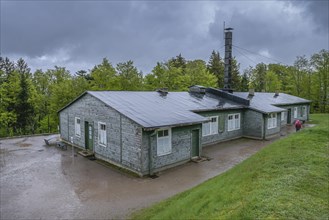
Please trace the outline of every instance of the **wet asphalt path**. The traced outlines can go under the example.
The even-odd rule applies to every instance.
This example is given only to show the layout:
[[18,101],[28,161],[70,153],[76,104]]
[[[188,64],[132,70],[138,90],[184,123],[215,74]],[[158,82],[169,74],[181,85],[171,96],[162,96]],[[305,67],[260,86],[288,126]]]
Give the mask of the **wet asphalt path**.
[[43,140],[45,136],[0,140],[0,219],[123,219],[132,212],[195,186],[231,168],[273,141],[259,141],[247,139],[239,139],[210,146],[203,148],[203,154],[212,160],[198,163],[191,162],[160,173],[157,179],[135,177],[112,168],[87,159],[81,156],[72,157],[72,151],[70,147],[66,152],[53,146],[45,146]]

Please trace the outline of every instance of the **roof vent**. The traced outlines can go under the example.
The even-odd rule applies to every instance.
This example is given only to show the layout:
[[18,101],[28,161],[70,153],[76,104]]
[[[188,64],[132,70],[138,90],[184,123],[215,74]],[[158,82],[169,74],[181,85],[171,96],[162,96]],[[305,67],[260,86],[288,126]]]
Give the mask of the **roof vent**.
[[159,88],[155,90],[162,96],[166,96],[168,93],[168,88]]
[[279,91],[275,91],[274,98],[278,97],[279,95]]
[[251,97],[255,95],[255,90],[253,89],[249,89],[249,92],[248,97]]
[[194,85],[189,87],[189,92],[192,93],[196,93],[205,94],[206,92],[206,87],[198,85]]

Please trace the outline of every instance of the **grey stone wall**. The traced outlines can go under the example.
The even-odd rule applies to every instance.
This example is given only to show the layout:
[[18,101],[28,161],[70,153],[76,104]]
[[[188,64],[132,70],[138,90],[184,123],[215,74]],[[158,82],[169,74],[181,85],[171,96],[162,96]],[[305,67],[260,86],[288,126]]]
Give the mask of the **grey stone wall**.
[[[143,131],[142,140],[142,160],[143,174],[148,174],[150,171],[155,172],[166,168],[179,163],[187,161],[191,158],[192,140],[192,130],[199,129],[199,134],[201,137],[201,125],[190,125],[192,126],[175,127],[171,128],[172,136],[172,152],[169,154],[161,156],[157,156],[157,135],[156,131]],[[201,155],[201,144],[199,143],[199,151]],[[152,155],[150,158],[150,154]]]
[[[202,145],[207,145],[221,141],[235,138],[244,136],[243,135],[243,131],[244,117],[243,110],[232,110],[228,111],[217,111],[207,112],[197,113],[199,114],[206,117],[214,116],[218,116],[218,124],[219,122],[218,129],[218,134],[210,135],[206,136],[202,136],[202,132],[201,134],[202,140]],[[237,114],[235,113],[240,113],[240,129],[232,131],[228,131],[228,115],[231,114]]]
[[61,138],[65,140],[69,140],[70,133],[69,132],[68,114],[68,113],[65,108],[65,110],[62,112],[61,112],[59,116],[60,116],[60,134]]
[[[87,121],[93,125],[94,152],[97,158],[98,157],[109,162],[113,162],[134,171],[140,173],[142,169],[141,157],[142,133],[142,128],[137,124],[128,118],[122,115],[115,110],[107,106],[99,100],[88,94],[86,94],[67,108],[60,112],[60,133],[62,138],[67,141],[70,141],[70,137],[73,136],[73,141],[75,145],[85,149],[85,121]],[[101,122],[106,123],[106,128],[107,146],[99,145],[98,136],[98,123]],[[75,134],[75,117],[79,117],[81,121],[81,136],[77,137]]]
[[[308,121],[309,119],[310,105],[308,104],[301,104],[297,105],[288,105],[278,106],[278,107],[286,109],[291,109],[291,122],[292,124],[295,120],[300,119],[298,120],[303,120]],[[302,111],[302,107],[305,106],[306,106],[306,114],[305,116],[301,116]],[[297,107],[297,117],[294,117],[294,107]],[[287,113],[288,115],[288,112]],[[286,119],[287,121],[287,118]]]
[[265,125],[265,138],[270,137],[268,136],[274,135],[279,133],[281,129],[281,120],[280,115],[281,114],[277,113],[277,126],[274,128],[272,128],[268,129],[268,114],[265,114],[265,119],[264,117],[265,123],[264,123]]
[[287,126],[287,117],[288,111],[284,113],[284,118],[285,119],[281,120],[281,114],[283,114],[283,112],[278,113],[278,117],[280,118],[281,127],[285,126],[286,124]]
[[243,115],[244,119],[243,128],[243,135],[249,137],[262,138],[263,136],[263,129],[264,125],[263,118],[263,114],[252,110],[246,109],[248,110],[245,110]]

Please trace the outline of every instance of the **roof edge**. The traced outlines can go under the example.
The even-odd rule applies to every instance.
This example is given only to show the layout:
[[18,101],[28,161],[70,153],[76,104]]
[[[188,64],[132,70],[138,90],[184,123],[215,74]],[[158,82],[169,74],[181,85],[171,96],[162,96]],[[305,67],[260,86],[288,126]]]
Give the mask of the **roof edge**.
[[219,96],[223,98],[229,99],[231,101],[248,106],[250,105],[250,100],[237,96],[231,93],[226,92],[218,89],[212,88],[208,88],[207,87],[206,92]]
[[68,107],[83,96],[88,93],[88,91],[84,91],[84,92],[70,102],[63,107],[57,111],[57,115],[59,113]]

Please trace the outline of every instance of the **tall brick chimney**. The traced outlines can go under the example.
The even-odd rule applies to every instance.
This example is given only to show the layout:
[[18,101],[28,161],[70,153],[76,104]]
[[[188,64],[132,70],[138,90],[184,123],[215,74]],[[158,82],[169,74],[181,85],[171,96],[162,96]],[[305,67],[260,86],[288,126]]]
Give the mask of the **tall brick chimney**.
[[232,69],[231,65],[232,63],[232,32],[233,28],[226,28],[224,29],[225,33],[225,47],[224,72],[224,88],[221,90],[231,93],[233,93],[232,83],[232,79],[231,75]]

